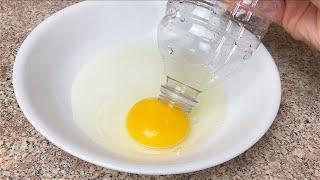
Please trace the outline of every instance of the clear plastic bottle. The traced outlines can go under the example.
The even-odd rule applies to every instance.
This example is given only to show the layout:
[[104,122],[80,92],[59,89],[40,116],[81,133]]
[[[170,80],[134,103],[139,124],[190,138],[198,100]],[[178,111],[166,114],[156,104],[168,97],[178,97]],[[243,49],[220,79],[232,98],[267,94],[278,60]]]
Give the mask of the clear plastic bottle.
[[269,25],[275,17],[278,8],[282,8],[282,0],[276,0],[192,0],[168,0],[166,14],[161,21],[158,28],[158,43],[159,49],[164,61],[165,69],[167,76],[167,83],[161,87],[161,93],[160,98],[182,108],[186,112],[190,112],[192,108],[196,103],[196,98],[199,93],[207,89],[238,69],[249,58],[259,45],[261,39],[267,31]]

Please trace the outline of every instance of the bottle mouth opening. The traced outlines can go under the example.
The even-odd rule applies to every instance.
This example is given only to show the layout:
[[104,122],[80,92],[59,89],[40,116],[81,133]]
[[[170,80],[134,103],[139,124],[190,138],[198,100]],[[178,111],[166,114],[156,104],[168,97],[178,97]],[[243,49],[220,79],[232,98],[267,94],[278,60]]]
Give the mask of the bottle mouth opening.
[[167,80],[166,84],[161,86],[160,88],[160,92],[159,99],[165,102],[170,106],[172,106],[177,107],[183,111],[187,114],[189,114],[194,106],[198,103],[196,100],[197,97],[201,91],[186,85],[174,79],[167,76]]
[[193,99],[190,97],[186,96],[180,92],[177,91],[172,88],[169,87],[165,85],[162,85],[160,89],[161,94],[166,95],[169,99],[173,99],[177,101],[178,102],[192,106],[196,105],[198,102],[194,99]]
[[195,100],[180,93],[169,87],[165,85],[162,85],[160,89],[160,92],[159,99],[164,102],[168,104],[168,106],[172,107],[176,107],[183,111],[184,113],[189,114],[192,110],[192,109],[198,102]]

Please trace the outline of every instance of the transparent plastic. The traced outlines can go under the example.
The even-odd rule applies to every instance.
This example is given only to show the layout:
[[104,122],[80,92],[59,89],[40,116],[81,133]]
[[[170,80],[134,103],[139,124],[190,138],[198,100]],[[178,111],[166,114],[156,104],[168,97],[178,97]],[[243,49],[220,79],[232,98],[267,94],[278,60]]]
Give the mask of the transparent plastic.
[[[164,61],[165,70],[168,79],[166,84],[161,87],[161,93],[160,98],[182,107],[185,112],[190,112],[196,101],[196,95],[214,85],[241,67],[258,47],[261,39],[267,31],[269,25],[276,16],[276,9],[282,7],[281,0],[269,0],[267,1],[251,0],[182,0],[178,1],[174,0],[168,0],[166,14],[161,21],[158,27],[158,43],[159,49]],[[185,92],[193,92],[191,96]],[[174,81],[178,83],[169,83]]]

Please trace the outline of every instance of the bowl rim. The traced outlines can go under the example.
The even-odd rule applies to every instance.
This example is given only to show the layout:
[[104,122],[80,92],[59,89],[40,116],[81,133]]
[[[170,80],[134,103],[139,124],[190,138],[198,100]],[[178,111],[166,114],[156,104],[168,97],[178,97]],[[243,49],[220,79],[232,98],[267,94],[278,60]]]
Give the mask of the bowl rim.
[[276,76],[275,86],[279,92],[275,98],[277,102],[272,113],[272,117],[267,126],[246,144],[238,147],[237,151],[233,151],[227,155],[217,160],[209,158],[195,162],[183,164],[182,166],[171,165],[166,167],[162,166],[143,166],[131,164],[132,165],[121,162],[117,162],[111,159],[104,159],[103,162],[96,159],[82,151],[56,139],[56,135],[39,123],[41,121],[39,116],[34,112],[32,107],[29,103],[25,101],[26,94],[23,89],[22,74],[23,61],[28,58],[25,56],[36,41],[41,29],[45,28],[46,25],[69,12],[78,8],[83,7],[89,4],[101,3],[102,2],[88,1],[84,1],[65,8],[55,13],[39,24],[27,37],[22,44],[17,54],[13,68],[13,87],[16,99],[21,109],[25,116],[35,129],[42,134],[45,138],[58,147],[70,154],[83,160],[99,166],[115,170],[120,171],[138,174],[153,175],[176,174],[192,172],[212,167],[230,160],[243,153],[255,144],[268,130],[272,124],[276,116],[280,106],[281,96],[281,83],[279,73],[273,59],[263,44],[261,44],[262,48],[269,54],[272,61],[272,65],[275,70]]

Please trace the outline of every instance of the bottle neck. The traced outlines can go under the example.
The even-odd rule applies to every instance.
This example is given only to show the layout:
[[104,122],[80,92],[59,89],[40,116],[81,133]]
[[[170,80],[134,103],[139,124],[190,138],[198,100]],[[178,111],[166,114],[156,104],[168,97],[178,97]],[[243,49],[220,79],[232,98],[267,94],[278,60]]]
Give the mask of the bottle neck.
[[160,91],[159,99],[166,103],[170,106],[172,107],[176,107],[180,109],[187,114],[189,114],[194,106],[197,104],[196,98],[201,91],[200,91],[182,83],[168,76],[167,75],[167,79],[166,84],[161,86]]

